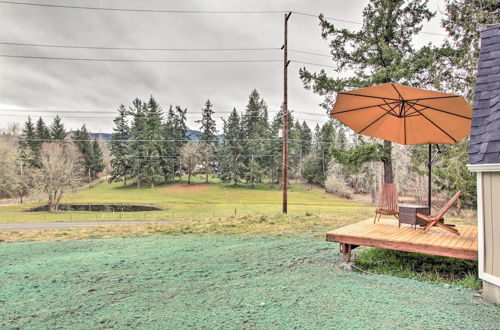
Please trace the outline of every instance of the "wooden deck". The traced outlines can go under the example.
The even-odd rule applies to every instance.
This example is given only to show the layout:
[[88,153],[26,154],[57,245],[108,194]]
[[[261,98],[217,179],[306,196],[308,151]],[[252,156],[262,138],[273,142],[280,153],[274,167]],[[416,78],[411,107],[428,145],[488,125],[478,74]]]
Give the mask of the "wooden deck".
[[402,251],[413,252],[474,260],[477,260],[478,254],[478,245],[477,226],[457,225],[455,228],[459,231],[460,237],[438,227],[433,227],[425,234],[421,228],[414,229],[407,225],[402,224],[399,229],[397,219],[382,219],[374,225],[372,218],[364,221],[334,230],[327,233],[326,237],[327,241],[340,243],[342,252],[346,261],[350,260],[351,250],[358,246],[368,246]]

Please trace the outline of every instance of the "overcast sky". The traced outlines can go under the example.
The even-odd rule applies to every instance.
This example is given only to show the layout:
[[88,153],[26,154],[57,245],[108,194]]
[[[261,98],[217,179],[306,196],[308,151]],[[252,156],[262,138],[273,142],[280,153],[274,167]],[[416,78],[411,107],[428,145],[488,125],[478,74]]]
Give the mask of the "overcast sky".
[[[41,109],[58,111],[68,129],[75,129],[85,121],[93,132],[111,132],[112,118],[69,118],[74,117],[112,117],[115,109],[121,104],[129,105],[135,96],[146,100],[152,94],[166,110],[170,104],[188,107],[189,128],[199,128],[195,123],[206,100],[210,98],[217,112],[228,112],[235,106],[240,112],[244,109],[251,89],[257,89],[266,101],[272,117],[282,104],[283,84],[282,63],[120,63],[11,58],[0,58],[0,129],[13,122],[23,122],[29,114],[33,117],[41,115],[50,122],[55,112],[40,113]],[[280,48],[283,43],[283,14],[190,14],[119,12],[23,6],[0,3],[0,42],[87,46],[154,48]],[[235,11],[259,11],[292,10],[358,22],[362,22],[362,10],[368,1],[298,0],[209,1],[193,0],[182,1],[82,0],[60,1],[44,0],[39,3],[102,7],[178,10]],[[119,59],[174,60],[282,60],[282,52],[278,50],[258,51],[194,52],[142,51],[70,49],[0,45],[0,54],[57,57]],[[326,113],[318,106],[322,98],[304,89],[298,77],[298,69],[303,65],[316,72],[321,67],[292,63],[289,68],[289,109],[318,114],[312,115],[297,113],[296,117],[307,120],[311,126],[326,121]],[[292,15],[289,22],[289,49],[328,54],[330,49],[321,37],[317,18],[297,15]],[[289,59],[328,65],[332,64],[329,58],[290,52]],[[425,26],[424,31],[442,33],[439,23],[439,11],[437,17]],[[422,35],[415,43],[439,42],[445,37],[433,35]],[[442,0],[430,0],[430,8],[436,11],[443,8]],[[357,24],[336,21],[336,25],[352,29],[360,28]],[[66,113],[62,111],[79,111],[79,113]],[[216,114],[219,118],[228,114]],[[332,75],[334,70],[326,68]]]

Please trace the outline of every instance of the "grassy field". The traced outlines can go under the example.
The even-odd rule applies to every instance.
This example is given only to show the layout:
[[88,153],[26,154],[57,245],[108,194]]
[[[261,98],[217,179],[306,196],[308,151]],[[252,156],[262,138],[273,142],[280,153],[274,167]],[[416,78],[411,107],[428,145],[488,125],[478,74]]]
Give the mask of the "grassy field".
[[[155,206],[160,208],[164,211],[132,212],[98,212],[78,211],[54,213],[44,212],[24,212],[28,209],[45,204],[45,200],[35,201],[9,206],[0,206],[0,222],[38,222],[61,221],[163,220],[190,220],[248,215],[275,215],[281,213],[281,193],[278,187],[270,188],[268,184],[262,184],[253,189],[246,186],[239,186],[220,184],[197,184],[189,186],[185,184],[174,184],[149,188],[137,188],[133,185],[125,187],[120,183],[100,183],[93,188],[65,194],[61,203],[78,204],[131,204]],[[292,185],[289,194],[289,214],[293,216],[316,215],[327,215],[337,218],[355,218],[360,220],[371,216],[373,207],[351,201],[341,199],[317,189],[309,190],[301,185]]]
[[[323,240],[326,232],[367,218],[372,216],[374,207],[356,202],[340,199],[321,190],[309,190],[301,185],[292,186],[290,197],[290,215],[284,216],[279,213],[281,206],[281,193],[277,188],[272,189],[266,184],[253,189],[247,187],[218,184],[199,184],[190,186],[177,184],[157,187],[153,189],[147,188],[124,187],[119,184],[102,183],[90,189],[66,195],[64,203],[86,203],[91,204],[120,203],[152,205],[166,209],[165,211],[120,213],[106,212],[62,212],[58,214],[52,214],[45,212],[29,213],[24,210],[43,204],[44,201],[26,203],[22,205],[0,207],[0,222],[56,221],[113,220],[146,220],[144,223],[124,226],[116,225],[74,229],[11,231],[0,231],[0,242],[43,241],[110,238],[117,237],[122,238],[193,234],[202,235],[234,235],[250,237],[274,236],[288,238],[296,237]],[[403,277],[437,283],[444,283],[476,289],[481,287],[475,271],[478,266],[473,262],[465,263],[460,260],[373,249],[366,249],[361,255],[357,263],[359,268],[369,272]],[[174,223],[151,223],[147,220],[167,219],[181,220]],[[333,244],[329,244],[334,252],[337,248]],[[463,222],[455,218],[453,222]]]
[[499,309],[476,298],[473,291],[457,287],[450,287],[388,276],[376,276],[344,271],[335,266],[341,261],[334,244],[309,238],[268,236],[264,237],[248,237],[220,235],[184,235],[139,238],[19,243],[5,244],[0,250],[0,329],[20,328],[32,329],[67,328],[293,328],[373,328],[396,329],[402,328],[463,329],[497,329],[500,322]]

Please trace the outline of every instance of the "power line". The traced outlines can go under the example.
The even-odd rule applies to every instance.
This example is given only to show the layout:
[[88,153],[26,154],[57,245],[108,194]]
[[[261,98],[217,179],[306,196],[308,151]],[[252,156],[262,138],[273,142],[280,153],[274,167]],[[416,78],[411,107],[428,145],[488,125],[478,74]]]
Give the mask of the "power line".
[[[40,115],[40,117],[48,117],[53,118],[58,116],[62,118],[63,119],[70,119],[74,118],[79,119],[113,119],[117,117],[115,116],[66,116],[60,115],[62,116],[56,115]],[[19,117],[23,118],[26,117],[30,117],[30,114],[22,114],[17,115],[13,114],[0,114],[0,117]],[[204,117],[200,114],[195,114],[197,115],[188,115],[186,119],[200,119]],[[262,116],[254,115],[247,115],[244,117],[251,118],[263,118]]]
[[[348,20],[335,18],[331,17],[323,17],[326,19],[337,21],[354,24],[359,25],[363,24],[362,23],[357,21]],[[308,17],[319,18],[319,15],[315,14],[308,13],[295,11],[293,11],[291,12],[297,15],[308,16]]]
[[58,8],[70,9],[91,10],[111,11],[130,12],[155,13],[165,13],[188,14],[282,14],[286,11],[272,11],[268,10],[262,11],[214,11],[192,10],[173,10],[151,9],[143,9],[121,8],[100,7],[65,5],[47,4],[37,3],[33,3],[14,1],[0,1],[1,4],[18,5],[39,7]]
[[[297,15],[318,18],[320,15],[296,11],[274,10],[248,11],[215,11],[193,10],[173,10],[151,9],[116,8],[106,7],[76,6],[37,3],[33,3],[14,1],[0,1],[0,4],[26,6],[39,7],[68,9],[91,10],[106,11],[129,12],[152,13],[188,14],[283,14],[291,12]],[[362,23],[358,21],[342,19],[326,16],[324,16],[325,19],[358,25],[362,25]],[[447,36],[446,34],[427,32],[423,31],[422,34],[441,36]]]
[[[363,23],[358,21],[348,20],[336,18],[325,16],[322,17],[327,20],[336,21],[358,25],[362,25]],[[317,18],[319,18],[319,15],[317,15],[309,13],[292,11],[293,14],[299,15]],[[448,36],[447,34],[431,32],[421,31],[420,33],[429,35],[444,36]]]
[[277,47],[246,48],[152,48],[130,47],[120,47],[98,46],[89,46],[71,45],[49,44],[27,43],[14,42],[10,42],[0,41],[0,45],[19,46],[53,48],[78,49],[112,50],[117,50],[140,51],[268,51],[281,50]]
[[[268,63],[283,62],[279,59],[269,59],[263,60],[255,59],[233,60],[155,60],[133,59],[109,59],[87,58],[61,57],[38,56],[20,55],[14,55],[0,54],[0,57],[9,58],[35,59],[52,60],[82,61],[105,62],[128,62],[151,63]],[[334,66],[324,64],[294,60],[290,60],[290,62],[326,67],[335,68]]]
[[[103,110],[105,109],[99,110],[84,109],[76,110],[61,110],[39,109],[21,109],[0,109],[0,111],[13,112],[43,113],[66,113],[89,114],[100,114],[102,113],[117,114],[117,110]],[[312,112],[301,111],[301,110],[290,109],[293,113],[313,115],[320,116],[324,116],[324,113]],[[214,115],[223,114],[232,114],[233,110],[224,111],[214,111],[213,113]],[[267,113],[278,113],[282,110],[268,110]],[[192,112],[188,112],[187,115],[192,115]],[[194,115],[202,115],[198,113]],[[246,116],[244,113],[241,115]]]
[[[268,47],[246,48],[155,48],[133,47],[120,47],[80,45],[45,44],[31,43],[12,42],[0,41],[0,45],[32,47],[52,48],[75,49],[107,50],[115,50],[138,51],[191,51],[202,52],[223,51],[221,52],[230,51],[281,51],[281,48],[277,47]],[[326,57],[330,57],[330,55],[307,51],[289,49],[290,52]]]
[[133,59],[109,59],[87,58],[61,57],[38,56],[20,55],[14,55],[0,54],[0,57],[9,58],[35,59],[52,60],[82,61],[99,62],[129,62],[152,63],[262,63],[281,62],[283,61],[278,59],[262,60],[255,59],[233,60],[155,60]]
[[336,69],[336,67],[335,66],[323,64],[310,62],[300,61],[294,60],[290,60],[290,62],[294,62],[295,63],[311,65],[325,67]]
[[332,56],[326,54],[318,53],[306,51],[294,50],[290,49],[287,51],[291,52],[303,54],[305,54],[324,57],[330,58]]

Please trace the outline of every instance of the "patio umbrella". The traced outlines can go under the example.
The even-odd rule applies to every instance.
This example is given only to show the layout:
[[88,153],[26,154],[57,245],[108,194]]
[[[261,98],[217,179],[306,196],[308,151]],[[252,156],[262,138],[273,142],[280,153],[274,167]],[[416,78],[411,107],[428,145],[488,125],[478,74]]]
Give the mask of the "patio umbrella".
[[[432,144],[441,144],[456,143],[469,134],[471,124],[472,108],[464,98],[458,95],[451,94],[417,88],[391,83],[387,83],[379,85],[345,92],[339,92],[335,104],[330,115],[342,122],[357,133],[386,140],[405,145],[428,144],[430,149]],[[429,183],[430,177],[431,152],[429,153]],[[430,183],[429,185],[429,208],[430,206]]]

